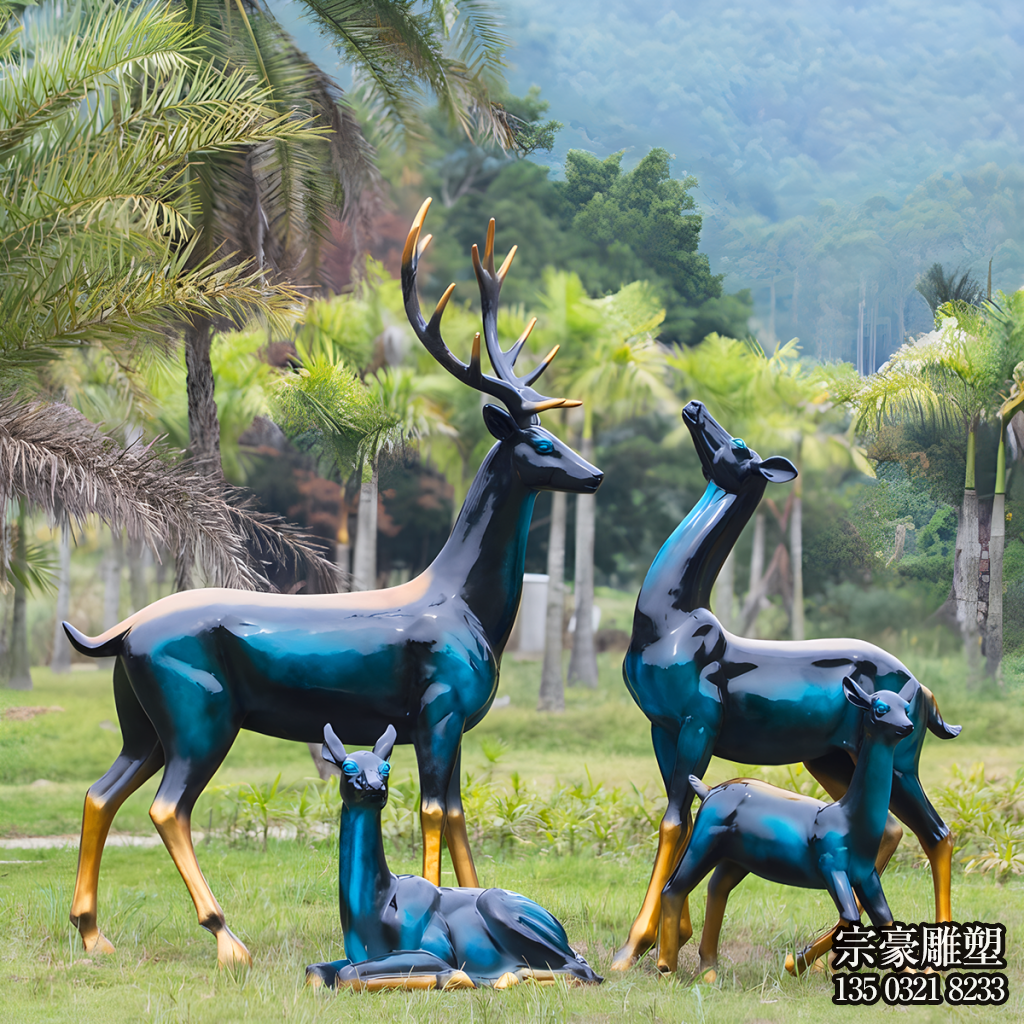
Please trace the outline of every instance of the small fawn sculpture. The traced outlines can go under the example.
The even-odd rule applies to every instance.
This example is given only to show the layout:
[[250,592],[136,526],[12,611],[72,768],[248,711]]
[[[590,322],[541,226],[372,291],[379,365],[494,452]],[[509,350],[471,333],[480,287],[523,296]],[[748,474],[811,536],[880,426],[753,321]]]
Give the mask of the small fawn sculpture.
[[563,927],[547,910],[519,894],[501,889],[439,887],[418,876],[391,874],[384,853],[380,816],[388,797],[389,758],[397,733],[390,725],[371,752],[347,752],[329,724],[324,729],[323,759],[340,766],[340,789],[343,802],[339,835],[339,907],[347,959],[308,966],[306,983],[355,989],[505,987],[530,979],[545,984],[561,976],[570,981],[596,983],[602,980],[570,946]]
[[[797,471],[786,458],[763,459],[723,429],[700,402],[690,402],[682,412],[709,482],[704,495],[662,547],[648,571],[637,601],[631,642],[623,663],[624,684],[652,724],[652,741],[668,798],[651,879],[640,911],[611,968],[627,970],[657,939],[662,890],[683,854],[692,826],[691,806],[694,794],[690,779],[704,775],[712,756],[747,764],[786,764],[801,760],[834,800],[849,787],[862,737],[862,716],[844,698],[843,679],[850,675],[864,690],[899,689],[915,678],[900,661],[874,645],[855,639],[782,642],[752,640],[727,633],[709,609],[712,584],[769,483],[793,480]],[[915,728],[895,749],[890,808],[918,837],[932,865],[937,921],[949,920],[952,841],[947,827],[927,799],[919,778],[918,765],[926,728],[942,739],[956,736],[961,728],[944,723],[931,691],[920,685],[910,702],[909,716]],[[786,966],[800,971],[831,946],[832,929]],[[878,869],[883,868],[903,833],[893,822],[878,853]],[[687,902],[683,901],[679,937],[685,942],[692,933]]]
[[460,885],[477,885],[459,791],[462,734],[483,719],[496,694],[501,657],[519,606],[528,532],[536,496],[541,489],[593,494],[603,474],[539,424],[539,411],[581,403],[539,395],[531,386],[555,354],[521,378],[513,367],[534,322],[508,352],[501,351],[497,331],[497,300],[515,248],[496,273],[493,258],[494,221],[490,220],[483,261],[474,245],[473,262],[480,289],[485,343],[497,377],[481,373],[479,333],[468,366],[451,353],[440,336],[441,317],[454,285],[445,292],[428,324],[421,314],[415,286],[417,263],[430,237],[419,239],[429,199],[416,216],[403,254],[402,281],[406,312],[419,338],[440,364],[465,384],[502,401],[510,411],[486,404],[482,416],[497,442],[483,461],[446,545],[423,574],[404,585],[379,591],[321,595],[282,595],[207,588],[175,594],[149,605],[95,639],[63,623],[74,648],[91,657],[116,657],[113,684],[124,748],[113,765],[87,792],[71,917],[88,951],[111,951],[96,920],[100,860],[107,833],[120,804],[163,766],[164,772],[150,814],[194,901],[200,924],[216,935],[219,963],[250,962],[249,952],[232,932],[198,865],[191,838],[190,813],[242,728],[304,743],[319,741],[325,721],[335,721],[348,743],[367,745],[394,721],[400,743],[414,743],[419,764],[424,877],[439,883],[441,839],[445,833]]
[[907,682],[899,694],[883,689],[868,695],[852,678],[845,677],[842,685],[848,703],[863,711],[863,737],[856,767],[846,792],[839,801],[829,804],[754,780],[736,779],[710,789],[694,776],[688,780],[702,801],[682,860],[663,891],[658,966],[664,973],[676,971],[680,936],[680,916],[689,893],[714,868],[708,891],[706,916],[699,949],[699,972],[712,982],[717,965],[719,937],[729,893],[749,872],[786,885],[828,890],[839,912],[841,926],[861,920],[858,898],[876,927],[893,923],[874,862],[888,815],[895,747],[915,729],[907,711],[921,684],[914,680]]

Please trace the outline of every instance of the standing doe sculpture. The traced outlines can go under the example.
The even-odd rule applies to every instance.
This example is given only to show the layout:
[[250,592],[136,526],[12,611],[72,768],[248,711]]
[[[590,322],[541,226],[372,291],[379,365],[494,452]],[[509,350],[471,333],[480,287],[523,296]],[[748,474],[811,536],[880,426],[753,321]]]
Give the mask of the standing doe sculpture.
[[[798,473],[789,460],[776,456],[764,460],[715,422],[701,402],[690,402],[682,412],[709,482],[703,496],[662,547],[648,571],[636,604],[631,642],[623,663],[624,684],[651,722],[652,742],[668,796],[650,883],[625,945],[617,952],[611,968],[625,971],[654,944],[658,931],[662,890],[683,854],[692,826],[693,777],[703,777],[712,756],[747,764],[786,764],[801,760],[834,800],[848,789],[863,735],[862,715],[845,700],[842,681],[849,675],[867,692],[879,689],[899,690],[915,678],[900,661],[874,645],[855,639],[800,641],[757,641],[728,633],[708,608],[713,582],[769,483],[792,480]],[[937,921],[949,920],[952,837],[922,789],[918,765],[926,728],[941,738],[955,738],[961,728],[944,723],[932,693],[920,683],[907,711],[915,729],[895,748],[890,810],[918,836],[932,867]],[[786,967],[801,970],[831,946],[831,929]],[[877,860],[882,869],[902,835],[896,825],[887,830]],[[680,939],[685,942],[692,933],[687,901],[680,915]]]
[[663,891],[658,966],[664,972],[676,972],[682,910],[689,893],[714,868],[708,888],[707,907],[700,945],[698,973],[713,982],[717,965],[719,936],[730,892],[750,871],[768,880],[799,887],[828,890],[840,914],[840,926],[861,920],[860,900],[875,927],[889,926],[893,919],[885,898],[875,863],[887,818],[896,744],[915,729],[906,711],[921,685],[915,680],[908,681],[899,694],[884,689],[869,695],[847,676],[842,683],[847,702],[863,712],[864,735],[855,769],[846,793],[831,805],[754,780],[737,779],[710,789],[694,776],[688,780],[702,801],[682,860]]
[[339,833],[339,907],[347,959],[308,966],[306,983],[355,989],[508,987],[525,980],[552,984],[558,976],[570,981],[597,983],[602,980],[570,946],[562,925],[546,909],[519,894],[499,888],[443,888],[415,875],[392,875],[385,859],[380,816],[388,798],[389,757],[397,734],[390,725],[372,751],[348,754],[329,723],[324,730],[323,758],[341,768],[340,788],[343,804]]
[[200,924],[216,935],[219,963],[251,962],[244,944],[232,934],[195,858],[190,825],[192,809],[242,728],[307,744],[321,738],[325,722],[334,721],[346,743],[369,746],[388,724],[395,723],[399,743],[414,743],[420,774],[424,877],[438,884],[442,833],[446,836],[460,886],[477,884],[460,798],[461,737],[487,714],[497,689],[500,660],[520,602],[528,529],[539,490],[594,493],[603,474],[539,424],[539,411],[581,403],[541,396],[531,387],[555,353],[522,378],[512,368],[534,322],[508,352],[501,351],[497,333],[497,299],[515,249],[495,273],[493,256],[494,220],[489,224],[483,262],[474,244],[473,261],[480,289],[485,344],[497,377],[481,373],[479,333],[468,366],[450,353],[440,334],[440,319],[454,285],[445,292],[428,324],[421,314],[415,287],[417,262],[429,238],[419,239],[429,199],[415,219],[403,253],[402,280],[406,312],[418,337],[441,365],[466,384],[502,401],[509,411],[485,405],[483,418],[497,441],[479,469],[447,544],[423,574],[404,585],[378,591],[323,595],[282,595],[209,588],[174,594],[140,610],[95,639],[63,623],[73,646],[88,657],[116,657],[113,684],[124,747],[113,765],[85,796],[80,854],[71,917],[89,951],[113,950],[97,927],[97,889],[102,849],[112,820],[125,799],[163,766],[164,772],[150,814],[194,901]]

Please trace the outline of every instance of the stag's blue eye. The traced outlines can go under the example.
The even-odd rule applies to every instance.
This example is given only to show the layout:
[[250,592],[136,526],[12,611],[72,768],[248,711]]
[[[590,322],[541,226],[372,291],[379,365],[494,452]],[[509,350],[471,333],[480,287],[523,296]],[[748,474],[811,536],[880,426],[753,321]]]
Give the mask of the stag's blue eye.
[[877,714],[884,715],[890,711],[890,706],[883,701],[879,700],[874,700],[874,708]]
[[348,775],[355,775],[359,773],[359,765],[352,759],[346,759],[342,764],[342,770]]
[[538,453],[543,454],[549,454],[554,451],[554,443],[547,439],[538,439],[533,442],[533,446]]
[[386,778],[390,772],[390,765],[388,762],[384,762],[378,766],[378,771],[381,776]]

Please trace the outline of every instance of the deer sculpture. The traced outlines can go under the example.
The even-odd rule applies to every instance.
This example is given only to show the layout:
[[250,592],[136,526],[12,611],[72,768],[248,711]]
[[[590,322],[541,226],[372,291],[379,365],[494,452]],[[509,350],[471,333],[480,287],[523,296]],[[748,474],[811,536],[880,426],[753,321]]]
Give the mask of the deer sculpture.
[[558,976],[574,982],[598,983],[602,980],[570,946],[563,927],[546,909],[519,894],[499,888],[441,888],[418,876],[391,874],[385,857],[380,818],[388,797],[389,758],[397,733],[390,725],[371,751],[348,753],[329,723],[324,730],[323,758],[341,768],[340,787],[343,804],[339,833],[339,907],[347,959],[307,967],[308,984],[359,989],[508,987],[525,980],[552,984]]
[[460,381],[503,402],[509,412],[486,404],[482,417],[497,441],[482,463],[447,543],[424,573],[404,585],[379,591],[323,595],[284,595],[205,588],[171,595],[137,612],[95,639],[64,623],[74,648],[91,657],[116,657],[113,685],[124,746],[113,766],[87,793],[71,918],[90,952],[113,949],[97,927],[97,892],[101,853],[110,824],[123,801],[163,766],[164,771],[150,814],[194,901],[200,924],[216,935],[219,964],[251,961],[244,944],[232,934],[196,860],[190,829],[191,810],[242,729],[306,743],[320,739],[325,722],[335,721],[345,742],[367,746],[393,721],[399,743],[414,743],[419,767],[424,877],[438,884],[442,834],[446,836],[460,886],[477,884],[459,790],[462,734],[482,720],[496,695],[501,657],[520,602],[527,536],[536,494],[541,490],[593,493],[603,474],[539,424],[538,412],[581,403],[539,395],[531,386],[555,354],[521,378],[513,369],[533,322],[508,352],[501,351],[496,328],[500,288],[515,251],[494,272],[494,220],[489,223],[483,261],[474,245],[473,262],[480,289],[485,342],[496,376],[481,372],[479,333],[468,366],[451,353],[440,336],[441,317],[454,285],[446,291],[428,323],[421,314],[415,286],[418,260],[430,237],[419,239],[429,199],[417,214],[403,253],[402,280],[406,312],[418,337],[437,360]]
[[[668,539],[652,563],[638,597],[631,640],[623,665],[624,684],[651,722],[653,746],[668,797],[650,883],[625,945],[617,952],[611,968],[625,971],[656,942],[662,890],[682,857],[692,826],[693,777],[702,777],[713,755],[746,764],[785,764],[801,760],[834,800],[849,788],[863,734],[862,717],[845,699],[842,681],[849,675],[868,693],[878,689],[899,690],[915,678],[900,661],[874,645],[854,639],[799,641],[756,641],[726,632],[709,609],[712,586],[724,561],[759,502],[768,483],[792,480],[798,471],[785,457],[763,459],[717,424],[700,402],[690,402],[682,412],[709,483],[703,496]],[[927,799],[920,781],[918,765],[926,728],[941,738],[955,738],[961,728],[944,723],[932,693],[920,683],[907,712],[915,728],[896,747],[889,807],[916,834],[931,863],[938,921],[949,920],[952,840],[947,827]],[[831,947],[831,929],[786,966],[799,971]],[[885,830],[877,866],[883,868],[903,833],[893,821]],[[685,942],[692,932],[686,899],[680,915],[680,939]]]
[[887,817],[896,745],[915,728],[906,711],[921,685],[910,679],[898,694],[884,689],[869,695],[849,676],[842,681],[847,702],[863,713],[863,734],[857,764],[845,795],[831,805],[754,780],[736,779],[710,789],[694,776],[688,781],[702,801],[682,860],[663,891],[658,966],[663,972],[676,972],[682,908],[691,890],[714,868],[699,951],[699,974],[714,982],[719,938],[729,893],[749,872],[786,885],[827,890],[839,912],[841,926],[861,919],[860,900],[875,927],[893,923],[875,863]]

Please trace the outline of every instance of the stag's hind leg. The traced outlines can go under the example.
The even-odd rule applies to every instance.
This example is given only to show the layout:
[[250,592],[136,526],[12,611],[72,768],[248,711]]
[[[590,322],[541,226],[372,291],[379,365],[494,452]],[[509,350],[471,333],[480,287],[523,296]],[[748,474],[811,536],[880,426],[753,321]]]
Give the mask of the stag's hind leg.
[[461,744],[448,786],[445,831],[445,836],[458,883],[462,887],[475,888],[479,886],[478,878],[470,847],[461,794]]
[[69,919],[81,935],[86,951],[112,953],[114,948],[97,926],[98,881],[102,854],[109,829],[118,810],[125,800],[159,770],[163,763],[163,751],[152,725],[132,691],[122,664],[118,659],[114,671],[114,690],[116,707],[123,738],[122,750],[112,766],[88,791],[84,805],[78,867]]
[[[854,763],[850,756],[839,751],[805,763],[808,770],[834,800],[839,800],[845,793],[853,776]],[[790,974],[800,974],[832,949],[832,942],[839,923],[815,938],[813,942],[796,955],[787,955],[785,965]],[[889,813],[876,859],[876,872],[880,875],[884,870],[903,837],[903,831],[893,815]]]

